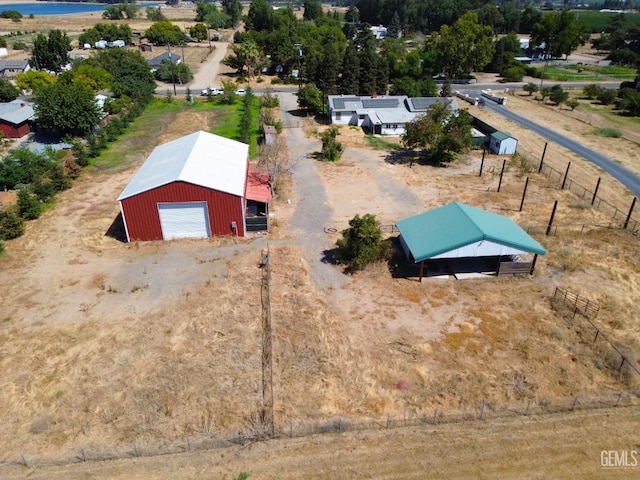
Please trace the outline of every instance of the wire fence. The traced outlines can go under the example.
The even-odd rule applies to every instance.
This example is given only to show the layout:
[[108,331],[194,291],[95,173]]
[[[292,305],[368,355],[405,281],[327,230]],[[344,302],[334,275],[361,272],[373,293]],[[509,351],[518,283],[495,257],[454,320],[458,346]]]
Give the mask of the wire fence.
[[[538,159],[531,151],[519,149],[518,154],[525,158],[528,163],[539,173],[546,176],[552,184],[561,189],[570,191],[582,200],[589,203],[596,209],[600,211],[613,220],[612,225],[629,230],[640,233],[640,211],[633,216],[636,199],[633,197],[629,198],[629,191],[617,182],[605,188],[602,182],[602,177],[594,178],[592,173],[586,171],[582,168],[569,162],[562,167],[555,161],[549,161],[546,156],[548,144],[545,144],[545,148]],[[593,184],[589,186],[585,185],[587,179],[593,179]]]
[[[640,366],[636,359],[636,355],[631,351],[623,352],[624,348],[609,338],[602,329],[594,321],[600,309],[599,305],[583,296],[556,286],[552,299],[552,303],[559,312],[564,313],[563,317],[571,323],[572,329],[578,333],[586,345],[590,345],[597,355],[598,366],[605,367],[618,372],[619,380],[629,383],[632,376],[640,375]],[[580,321],[581,317],[585,321]]]
[[[382,430],[410,427],[421,427],[435,429],[444,424],[461,424],[519,417],[529,417],[589,410],[634,407],[640,406],[640,391],[608,391],[597,393],[585,393],[570,397],[552,399],[542,398],[537,399],[524,397],[519,400],[510,402],[480,401],[465,407],[437,407],[421,413],[386,414],[378,417],[358,418],[340,416],[319,420],[307,420],[293,419],[277,422],[271,434],[271,428],[247,427],[236,430],[201,432],[174,438],[132,442],[115,446],[91,446],[69,450],[51,455],[33,455],[24,453],[0,459],[0,478],[2,469],[19,465],[32,468],[158,456],[228,448],[271,439],[299,438],[317,435],[336,435],[352,432]],[[516,391],[520,387],[515,379],[511,387]]]

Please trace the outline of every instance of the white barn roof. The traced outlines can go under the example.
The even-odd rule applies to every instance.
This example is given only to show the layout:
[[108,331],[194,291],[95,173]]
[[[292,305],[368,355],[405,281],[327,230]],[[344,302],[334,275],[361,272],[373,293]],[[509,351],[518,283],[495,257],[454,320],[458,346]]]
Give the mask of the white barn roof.
[[247,177],[248,161],[248,145],[203,131],[199,131],[189,135],[156,147],[117,199],[119,201],[158,187],[177,181],[181,181],[242,197],[244,196]]

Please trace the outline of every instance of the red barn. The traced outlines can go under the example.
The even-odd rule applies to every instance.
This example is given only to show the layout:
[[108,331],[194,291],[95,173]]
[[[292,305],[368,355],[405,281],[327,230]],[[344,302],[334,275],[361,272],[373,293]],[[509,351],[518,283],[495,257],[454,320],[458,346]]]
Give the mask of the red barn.
[[34,116],[34,111],[31,104],[22,100],[17,99],[10,102],[0,103],[0,130],[7,138],[20,138],[30,133],[30,123]]
[[248,168],[248,145],[203,131],[199,131],[155,148],[151,154],[118,198],[128,241],[165,240],[180,238],[201,238],[219,235],[231,235],[244,236],[246,231],[245,217]]

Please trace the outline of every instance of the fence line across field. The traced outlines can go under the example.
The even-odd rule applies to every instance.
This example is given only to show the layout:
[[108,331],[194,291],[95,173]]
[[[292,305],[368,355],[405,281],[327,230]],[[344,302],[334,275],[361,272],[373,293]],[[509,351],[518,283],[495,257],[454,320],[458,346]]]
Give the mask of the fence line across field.
[[151,442],[135,441],[115,446],[95,446],[68,450],[53,457],[25,453],[9,458],[0,458],[0,477],[3,469],[19,465],[32,468],[145,457],[149,457],[228,448],[271,439],[297,438],[318,435],[338,435],[350,432],[383,430],[410,427],[437,429],[442,424],[461,424],[492,421],[507,418],[540,416],[589,410],[621,408],[634,408],[640,406],[640,391],[610,391],[598,393],[585,393],[574,396],[554,399],[540,399],[524,398],[516,402],[506,403],[479,401],[466,407],[456,408],[437,407],[424,413],[385,414],[379,417],[359,418],[340,416],[322,420],[285,419],[275,423],[273,433],[268,435],[263,428],[246,428],[235,430],[200,432],[173,438],[166,438]]

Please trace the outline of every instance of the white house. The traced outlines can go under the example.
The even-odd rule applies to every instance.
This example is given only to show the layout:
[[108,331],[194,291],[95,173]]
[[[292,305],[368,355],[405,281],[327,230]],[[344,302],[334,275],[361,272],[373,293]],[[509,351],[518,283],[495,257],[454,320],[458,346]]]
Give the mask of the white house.
[[360,126],[378,135],[401,135],[405,133],[406,124],[414,120],[417,116],[425,113],[430,106],[437,102],[446,102],[451,111],[457,111],[459,106],[455,98],[427,97],[420,97],[412,98],[405,96],[361,96],[329,95],[328,100],[328,113],[332,124]]
[[370,30],[376,39],[384,39],[387,35],[387,27],[385,27],[381,25],[377,26],[374,26],[370,27]]

